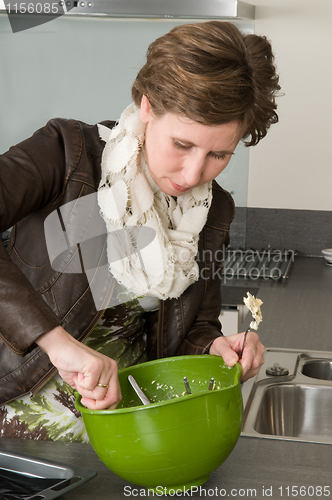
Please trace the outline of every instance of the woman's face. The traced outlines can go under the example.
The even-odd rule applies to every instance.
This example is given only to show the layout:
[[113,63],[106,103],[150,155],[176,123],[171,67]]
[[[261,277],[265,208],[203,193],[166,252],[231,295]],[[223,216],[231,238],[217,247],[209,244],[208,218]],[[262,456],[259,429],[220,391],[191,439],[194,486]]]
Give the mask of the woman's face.
[[147,124],[145,143],[145,150],[149,171],[153,179],[161,190],[165,193],[172,196],[179,196],[188,190],[212,180],[225,169],[237,145],[243,134],[243,130],[240,122],[235,121],[216,126],[202,125],[187,118],[168,113],[160,117],[154,115],[147,97],[143,95],[140,111],[141,120]]

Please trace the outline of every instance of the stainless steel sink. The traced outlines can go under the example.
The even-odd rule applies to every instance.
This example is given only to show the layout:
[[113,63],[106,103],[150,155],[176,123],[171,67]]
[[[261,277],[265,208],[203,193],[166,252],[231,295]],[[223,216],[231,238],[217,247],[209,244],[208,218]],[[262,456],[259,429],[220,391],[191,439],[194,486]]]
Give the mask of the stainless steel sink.
[[324,380],[332,380],[332,361],[328,360],[320,359],[316,359],[314,360],[307,360],[303,365],[302,370],[302,374],[312,378]]
[[265,363],[261,368],[257,376],[244,384],[243,389],[243,397],[245,409],[242,435],[252,437],[282,439],[323,443],[332,443],[332,352],[310,351],[300,351],[289,349],[267,349]]

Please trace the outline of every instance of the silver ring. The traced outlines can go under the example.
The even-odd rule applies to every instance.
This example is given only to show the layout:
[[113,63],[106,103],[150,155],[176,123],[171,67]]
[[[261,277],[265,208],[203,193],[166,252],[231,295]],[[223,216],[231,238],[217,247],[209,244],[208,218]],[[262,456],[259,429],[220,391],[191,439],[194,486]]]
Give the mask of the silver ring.
[[97,386],[103,388],[108,388],[108,384],[102,384],[98,383]]

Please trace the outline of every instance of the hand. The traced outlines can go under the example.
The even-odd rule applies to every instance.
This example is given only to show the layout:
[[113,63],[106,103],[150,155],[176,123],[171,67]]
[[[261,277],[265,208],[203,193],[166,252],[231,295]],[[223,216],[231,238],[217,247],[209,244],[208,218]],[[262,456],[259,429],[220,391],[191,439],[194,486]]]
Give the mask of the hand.
[[259,340],[259,338],[256,332],[249,331],[247,335],[244,351],[243,349],[242,359],[239,360],[239,356],[243,345],[244,332],[240,334],[231,335],[223,337],[219,337],[215,339],[210,348],[209,354],[222,356],[225,362],[230,366],[234,366],[238,360],[242,366],[242,370],[241,382],[244,382],[257,374],[260,367],[264,362],[264,356],[265,348]]
[[[83,405],[90,409],[100,409],[115,408],[121,399],[121,392],[117,374],[117,365],[116,361],[103,355],[86,346],[69,335],[61,326],[41,336],[37,339],[37,343],[48,355],[51,361],[58,370],[61,377],[82,395],[81,401]],[[105,385],[107,387],[101,387],[97,384]]]

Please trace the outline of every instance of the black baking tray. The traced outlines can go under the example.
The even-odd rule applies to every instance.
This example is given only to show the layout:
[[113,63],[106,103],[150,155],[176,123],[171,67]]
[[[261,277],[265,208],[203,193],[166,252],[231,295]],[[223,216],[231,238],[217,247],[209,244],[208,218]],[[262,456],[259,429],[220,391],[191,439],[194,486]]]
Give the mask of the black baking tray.
[[41,459],[30,455],[13,453],[0,448],[0,500],[52,500],[75,488],[80,486],[93,478],[98,474],[94,471],[74,465],[70,465],[48,460]]

